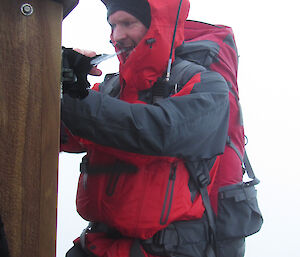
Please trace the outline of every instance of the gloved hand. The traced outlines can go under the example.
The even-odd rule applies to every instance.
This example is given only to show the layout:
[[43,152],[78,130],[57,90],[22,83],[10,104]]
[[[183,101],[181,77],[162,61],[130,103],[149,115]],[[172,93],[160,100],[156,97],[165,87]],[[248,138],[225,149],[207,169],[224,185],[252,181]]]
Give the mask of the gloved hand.
[[[87,76],[89,73],[93,75],[101,75],[101,71],[96,68],[90,64],[91,58],[92,56],[97,55],[93,52],[88,52],[89,56],[84,55],[85,53],[83,50],[78,50],[76,51],[70,48],[66,48],[62,47],[62,88],[63,94],[67,94],[74,98],[78,98],[82,99],[88,95],[88,88],[90,88],[90,85],[87,79]],[[81,51],[82,53],[78,52]]]

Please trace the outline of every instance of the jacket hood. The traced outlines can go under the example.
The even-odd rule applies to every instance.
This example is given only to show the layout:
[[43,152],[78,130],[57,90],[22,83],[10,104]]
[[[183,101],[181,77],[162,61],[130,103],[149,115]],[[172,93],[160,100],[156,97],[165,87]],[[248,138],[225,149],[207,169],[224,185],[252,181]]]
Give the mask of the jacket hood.
[[[180,0],[168,0],[164,1],[148,0],[151,12],[151,24],[146,34],[133,51],[124,63],[120,57],[120,65],[119,69],[120,75],[120,81],[122,88],[121,99],[131,102],[138,102],[138,91],[149,89],[157,80],[157,79],[165,74],[167,67],[170,54],[173,36]],[[184,40],[184,26],[189,10],[189,0],[182,0],[182,1],[173,48],[174,49],[181,45]],[[174,60],[174,50],[172,58]]]

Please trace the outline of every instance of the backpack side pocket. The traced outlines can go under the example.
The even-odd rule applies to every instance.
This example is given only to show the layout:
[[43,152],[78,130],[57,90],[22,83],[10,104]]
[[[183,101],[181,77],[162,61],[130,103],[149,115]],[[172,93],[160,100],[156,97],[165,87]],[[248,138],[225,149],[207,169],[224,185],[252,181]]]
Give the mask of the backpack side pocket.
[[220,188],[218,198],[218,213],[216,222],[217,230],[217,240],[229,240],[227,239],[246,237],[251,235],[259,231],[262,225],[263,221],[262,215],[258,206],[257,197],[257,192],[254,186],[250,184],[244,183],[240,183]]

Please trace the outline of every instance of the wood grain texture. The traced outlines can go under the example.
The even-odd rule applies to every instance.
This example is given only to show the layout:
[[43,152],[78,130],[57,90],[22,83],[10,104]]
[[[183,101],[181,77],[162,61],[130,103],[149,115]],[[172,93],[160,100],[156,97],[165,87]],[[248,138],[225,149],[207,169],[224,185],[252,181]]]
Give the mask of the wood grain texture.
[[19,9],[24,2],[17,0],[1,0],[0,19],[0,141],[0,213],[3,219],[10,249],[11,257],[29,256],[50,257],[55,257],[56,221],[57,175],[59,136],[59,111],[61,46],[61,33],[62,5],[51,0],[30,0],[35,12],[30,16],[24,16]]

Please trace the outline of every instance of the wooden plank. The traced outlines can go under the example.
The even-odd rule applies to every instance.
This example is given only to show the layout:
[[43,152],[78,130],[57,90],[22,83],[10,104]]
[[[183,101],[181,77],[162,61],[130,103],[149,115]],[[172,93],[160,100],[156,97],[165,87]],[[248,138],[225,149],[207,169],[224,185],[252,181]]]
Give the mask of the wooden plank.
[[59,139],[59,112],[60,76],[62,5],[51,0],[31,0],[30,3],[34,10],[32,15],[26,16],[21,13],[20,8],[24,2],[19,0],[1,0],[0,19],[0,40],[1,44],[0,53],[0,111],[0,171],[1,175],[0,184],[0,212],[5,226],[11,257],[30,256],[55,257],[56,219],[57,170]]

